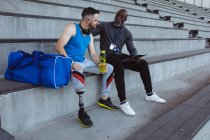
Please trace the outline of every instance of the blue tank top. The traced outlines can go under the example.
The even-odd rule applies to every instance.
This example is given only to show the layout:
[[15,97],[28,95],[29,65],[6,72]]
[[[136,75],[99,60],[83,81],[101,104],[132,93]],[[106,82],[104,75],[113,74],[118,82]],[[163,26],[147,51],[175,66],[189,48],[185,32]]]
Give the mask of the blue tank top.
[[79,62],[84,62],[85,58],[85,53],[88,46],[90,42],[90,36],[89,34],[85,36],[84,37],[80,29],[79,24],[75,24],[76,28],[76,32],[75,36],[71,37],[71,38],[65,46],[64,48],[68,56],[72,58],[74,60],[72,61]]

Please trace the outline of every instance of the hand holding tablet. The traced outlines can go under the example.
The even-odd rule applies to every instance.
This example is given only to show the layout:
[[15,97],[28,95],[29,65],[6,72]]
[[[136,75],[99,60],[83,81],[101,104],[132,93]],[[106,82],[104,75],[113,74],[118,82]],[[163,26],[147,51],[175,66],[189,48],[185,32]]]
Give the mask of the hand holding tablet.
[[122,60],[122,62],[125,62],[137,60],[142,57],[146,55],[147,54],[142,55],[142,54],[134,56],[133,56],[129,58]]

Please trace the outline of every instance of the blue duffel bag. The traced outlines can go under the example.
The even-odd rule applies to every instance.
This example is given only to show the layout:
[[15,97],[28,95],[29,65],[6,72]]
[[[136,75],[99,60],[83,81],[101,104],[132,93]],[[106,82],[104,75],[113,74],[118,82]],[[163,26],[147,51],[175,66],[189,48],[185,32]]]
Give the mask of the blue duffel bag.
[[9,54],[8,63],[8,67],[4,75],[5,79],[21,82],[33,84],[39,86],[41,86],[53,88],[59,88],[65,86],[67,86],[69,82],[71,71],[71,69],[72,59],[61,55],[53,54],[46,54],[42,52],[38,51],[35,51],[31,54],[22,51],[18,51],[16,52],[12,52]]

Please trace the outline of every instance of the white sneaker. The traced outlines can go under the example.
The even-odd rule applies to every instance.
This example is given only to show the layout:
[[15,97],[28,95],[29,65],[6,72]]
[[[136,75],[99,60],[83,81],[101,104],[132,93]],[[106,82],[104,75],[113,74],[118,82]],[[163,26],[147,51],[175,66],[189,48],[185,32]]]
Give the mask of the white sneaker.
[[155,93],[153,91],[153,95],[150,96],[146,95],[145,96],[145,100],[150,101],[156,102],[159,103],[164,103],[167,101],[161,98]]
[[135,113],[131,107],[130,106],[128,100],[127,102],[121,105],[120,104],[120,108],[124,114],[131,116],[134,116],[135,114]]

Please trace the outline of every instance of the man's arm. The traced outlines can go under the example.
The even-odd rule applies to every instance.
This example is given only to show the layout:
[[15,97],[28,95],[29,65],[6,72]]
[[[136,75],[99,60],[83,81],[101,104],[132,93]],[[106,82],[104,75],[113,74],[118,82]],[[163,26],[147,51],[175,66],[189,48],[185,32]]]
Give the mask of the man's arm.
[[133,56],[137,55],[137,51],[135,47],[134,47],[132,34],[129,32],[126,42],[126,44],[127,50],[128,50],[130,55]]
[[57,53],[63,55],[67,57],[68,56],[64,48],[65,45],[67,44],[71,37],[75,35],[76,33],[76,29],[74,24],[73,23],[69,23],[71,24],[66,25],[63,32],[58,41],[56,44],[56,49]]
[[99,23],[101,24],[97,25],[97,27],[93,29],[90,30],[93,36],[96,36],[101,34],[103,27],[103,23]]
[[[71,24],[66,25],[63,32],[61,36],[56,44],[56,49],[57,53],[66,56],[64,57],[68,57],[68,56],[64,48],[66,44],[67,44],[71,37],[75,35],[76,33],[76,28],[74,24],[73,23],[69,23]],[[72,64],[72,68],[78,70],[82,69],[81,68],[79,65],[73,62]]]
[[101,63],[100,62],[99,55],[97,55],[94,47],[94,42],[92,34],[90,34],[90,39],[91,39],[88,47],[89,53],[92,60],[94,62],[97,64]]

